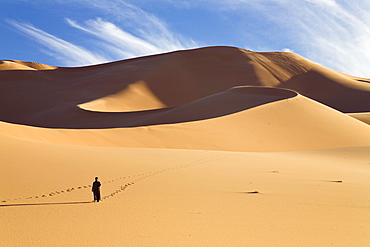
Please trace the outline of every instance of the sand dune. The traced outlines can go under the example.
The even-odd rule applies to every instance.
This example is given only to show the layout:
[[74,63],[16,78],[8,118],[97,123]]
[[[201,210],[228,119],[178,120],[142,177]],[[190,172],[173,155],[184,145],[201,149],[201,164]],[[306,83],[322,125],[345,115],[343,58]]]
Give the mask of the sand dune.
[[34,70],[38,65],[26,66],[16,63],[20,67],[16,70],[1,69],[0,74],[0,103],[8,106],[0,108],[0,121],[44,127],[59,127],[78,128],[78,126],[63,126],[64,116],[86,114],[82,109],[97,111],[120,112],[157,109],[179,106],[226,90],[236,86],[271,86],[292,89],[303,95],[343,112],[353,113],[370,111],[370,84],[360,79],[333,71],[318,65],[294,54],[286,53],[256,53],[230,47],[213,47],[186,51],[181,51],[165,54],[133,59],[106,64],[79,68],[58,68],[50,70],[46,65],[44,69]]
[[[58,67],[42,64],[33,62],[29,62],[13,60],[2,60],[0,64],[0,71],[17,70],[52,70],[57,68]],[[12,79],[16,79],[14,78],[12,77]]]
[[365,113],[367,112],[363,113],[356,113],[348,114],[348,115],[357,119],[361,121],[370,125],[370,112]]
[[[253,52],[232,47],[208,47],[199,49],[180,51],[79,68],[60,68],[32,62],[4,61],[0,62],[0,143],[1,169],[0,189],[1,246],[370,246],[369,228],[370,122],[370,80],[340,73],[321,66],[295,54],[278,52]],[[92,203],[91,184],[95,176],[99,176],[102,183],[102,203]]]
[[[2,134],[44,142],[90,146],[154,148],[188,149],[238,151],[287,151],[321,149],[370,145],[370,126],[344,114],[290,91],[272,88],[239,87],[165,111],[137,114],[130,118],[131,113],[121,113],[103,119],[113,126],[115,119],[123,118],[126,122],[108,129],[98,126],[102,129],[83,130],[51,129],[21,126],[2,123]],[[90,119],[87,114],[82,119],[77,116],[73,118],[65,117],[66,122],[85,121],[83,123],[102,124],[101,120],[106,113],[99,113],[97,119],[93,112]],[[124,118],[126,114],[130,115]]]

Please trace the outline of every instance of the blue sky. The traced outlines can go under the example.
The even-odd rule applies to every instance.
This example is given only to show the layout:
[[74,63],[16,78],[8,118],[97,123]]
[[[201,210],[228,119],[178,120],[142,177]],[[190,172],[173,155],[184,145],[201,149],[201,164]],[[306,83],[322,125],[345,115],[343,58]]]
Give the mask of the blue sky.
[[358,0],[188,0],[35,0],[0,0],[1,59],[31,61],[57,66],[82,66],[177,50],[218,45],[234,46],[255,51],[288,51],[296,53],[322,65],[348,74],[370,78],[370,1]]

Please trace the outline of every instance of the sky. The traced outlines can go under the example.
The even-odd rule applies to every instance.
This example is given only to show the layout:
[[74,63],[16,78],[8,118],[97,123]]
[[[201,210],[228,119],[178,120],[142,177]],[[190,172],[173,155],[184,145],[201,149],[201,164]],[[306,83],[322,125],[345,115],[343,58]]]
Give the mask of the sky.
[[36,62],[55,66],[70,67],[90,65],[179,50],[211,46],[233,46],[258,52],[269,51],[293,52],[329,68],[355,76],[370,78],[370,1],[360,0],[190,0],[27,0],[0,0],[0,60],[19,60]]

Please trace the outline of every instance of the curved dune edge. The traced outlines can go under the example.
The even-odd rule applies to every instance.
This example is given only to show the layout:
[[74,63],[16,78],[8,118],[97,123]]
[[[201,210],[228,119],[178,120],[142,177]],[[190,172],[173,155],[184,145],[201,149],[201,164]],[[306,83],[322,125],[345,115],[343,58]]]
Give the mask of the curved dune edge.
[[144,127],[128,128],[84,130],[48,129],[1,123],[1,134],[19,138],[52,143],[87,146],[148,148],[185,149],[208,150],[239,151],[271,152],[284,151],[294,151],[337,148],[356,146],[365,146],[370,145],[370,126],[337,111],[311,100],[300,95],[295,97],[274,102],[232,114],[216,118],[193,122],[172,124]]
[[152,127],[156,125],[182,124],[201,121],[212,120],[212,119],[217,120],[217,118],[230,116],[239,112],[247,111],[254,108],[290,98],[296,97],[298,94],[290,90],[265,87],[257,87],[242,86],[229,89],[223,92],[208,96],[191,102],[177,107],[170,108],[164,111],[159,111],[159,112],[146,117],[140,121],[136,119],[136,123],[128,127],[141,127],[145,126]]
[[351,113],[347,114],[347,115],[352,117],[356,119],[369,125],[370,125],[370,112],[365,112],[367,113]]
[[297,96],[297,93],[290,90],[265,87],[244,87],[235,87],[222,92],[199,99],[193,101],[179,106],[170,108],[144,111],[124,112],[98,112],[85,110],[75,107],[60,107],[55,110],[27,116],[19,123],[37,127],[71,129],[93,129],[116,128],[141,127],[157,125],[181,123],[191,122],[215,118],[246,110],[261,105]]
[[[93,112],[126,112],[141,111],[165,108],[166,107],[150,90],[145,82],[141,81],[129,85],[127,89],[114,95],[107,96],[107,97],[78,105],[79,108]],[[238,86],[226,90],[226,91],[216,94],[217,95],[225,93],[241,94],[245,94],[245,101],[249,101],[248,97],[260,96],[275,97],[281,99],[297,96],[297,93],[291,90],[269,87]],[[111,108],[111,104],[124,105],[126,111],[113,110],[109,111],[106,108]],[[183,105],[191,105],[195,103],[215,96],[214,94],[185,104]],[[184,106],[181,105],[174,108],[180,108]]]

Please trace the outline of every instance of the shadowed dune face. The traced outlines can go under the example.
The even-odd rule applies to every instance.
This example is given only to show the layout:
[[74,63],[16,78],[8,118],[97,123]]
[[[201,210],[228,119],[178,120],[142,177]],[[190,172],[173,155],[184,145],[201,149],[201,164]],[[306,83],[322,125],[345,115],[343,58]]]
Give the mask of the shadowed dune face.
[[[183,149],[231,151],[244,152],[274,152],[337,148],[355,146],[366,146],[370,144],[370,126],[360,122],[355,119],[291,91],[275,88],[237,87],[221,93],[206,97],[178,107],[142,113],[137,112],[121,113],[103,113],[91,112],[98,115],[100,119],[94,115],[94,121],[90,121],[86,116],[77,115],[74,119],[69,120],[74,124],[95,125],[105,126],[115,124],[122,119],[130,119],[130,123],[125,123],[128,128],[88,129],[61,129],[39,128],[12,124],[0,123],[0,134],[2,138],[9,137],[31,140],[40,142],[87,146],[112,147]],[[125,114],[132,117],[117,117],[116,122],[109,115],[118,115]]]
[[313,70],[303,74],[294,77],[282,83],[280,87],[289,88],[298,92],[304,92],[305,96],[332,107],[346,113],[357,112],[368,112],[370,108],[370,83],[358,82],[355,80],[351,80],[346,77],[339,74],[333,74],[321,69],[319,70]]
[[283,89],[260,87],[236,87],[217,94],[213,95],[178,106],[154,110],[129,112],[117,112],[113,113],[107,112],[95,112],[81,109],[77,107],[71,107],[45,113],[48,118],[32,118],[26,119],[21,123],[34,126],[51,128],[92,129],[106,128],[135,127],[155,125],[180,123],[196,121],[215,118],[239,112],[258,106],[277,101],[297,96],[295,92]]
[[255,107],[282,100],[291,98],[297,96],[297,93],[289,90],[261,87],[236,87],[226,91],[203,98],[162,112],[147,121],[145,125],[167,124],[172,123],[180,123],[203,120],[224,116],[247,110]]
[[[59,68],[35,63],[15,61],[4,61],[0,66],[0,104],[4,106],[0,108],[0,121],[43,127],[68,128],[93,128],[126,127],[199,120],[227,114],[269,102],[271,99],[254,102],[253,93],[247,93],[242,100],[241,106],[233,110],[201,110],[192,117],[186,117],[187,107],[199,104],[209,96],[218,94],[236,86],[264,86],[290,89],[343,112],[370,112],[370,84],[360,80],[322,67],[294,54],[277,52],[257,53],[231,47],[209,47],[199,49],[175,52],[80,68]],[[169,113],[184,116],[165,120],[152,120]],[[275,97],[276,101],[282,97]],[[249,106],[244,105],[249,101]]]

